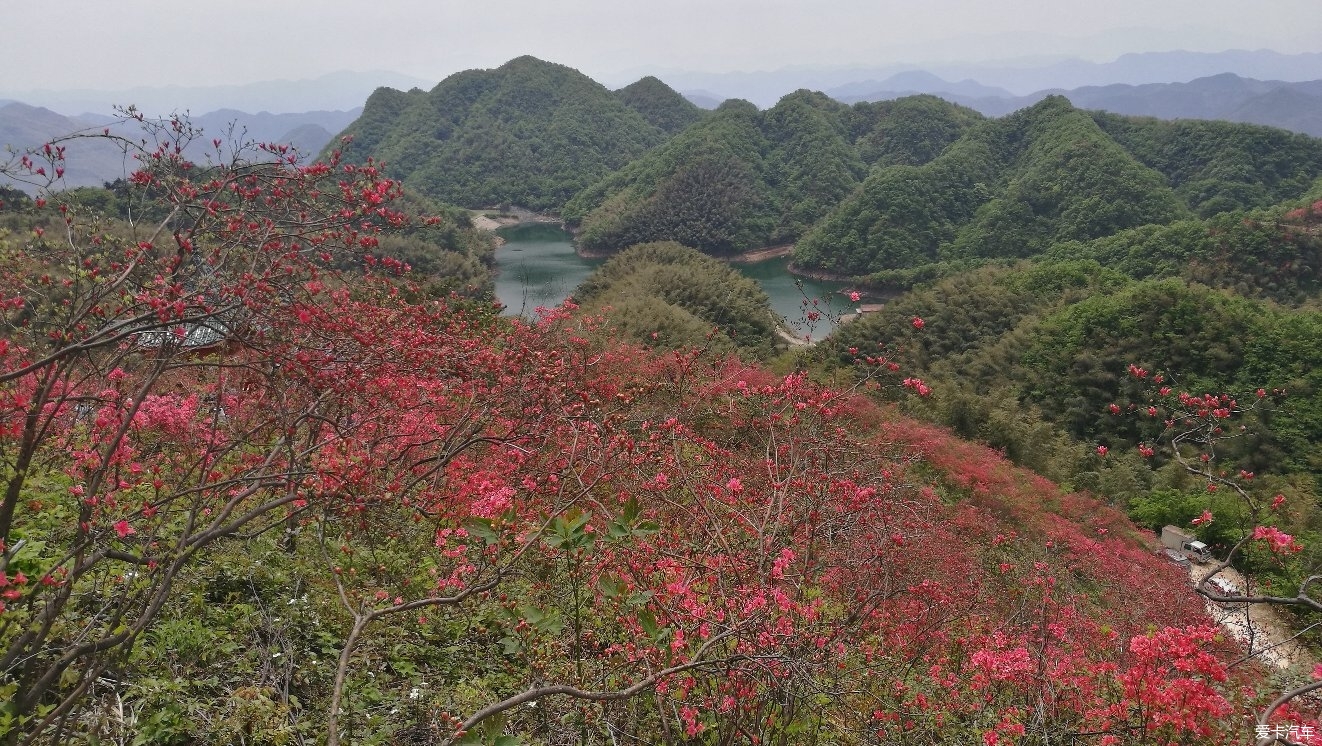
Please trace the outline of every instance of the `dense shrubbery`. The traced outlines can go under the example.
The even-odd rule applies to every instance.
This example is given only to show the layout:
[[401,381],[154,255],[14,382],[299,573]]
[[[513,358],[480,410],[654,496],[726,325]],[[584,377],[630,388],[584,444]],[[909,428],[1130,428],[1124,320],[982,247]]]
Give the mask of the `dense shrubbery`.
[[[853,365],[849,348],[860,348],[882,331],[918,314],[928,322],[922,335],[907,339],[895,357],[927,380],[936,393],[929,399],[910,402],[909,410],[1002,450],[1009,458],[1054,479],[1110,497],[1148,528],[1187,523],[1208,509],[1218,517],[1199,532],[1223,556],[1262,520],[1238,494],[1207,490],[1208,479],[1189,472],[1176,456],[1158,445],[1180,432],[1167,401],[1177,393],[1235,392],[1256,406],[1237,416],[1210,450],[1213,479],[1238,473],[1256,475],[1257,490],[1291,495],[1288,512],[1271,518],[1301,540],[1305,550],[1284,563],[1246,552],[1236,559],[1265,585],[1290,596],[1315,565],[1322,522],[1314,504],[1322,458],[1322,412],[1315,393],[1322,384],[1322,319],[1315,309],[1291,309],[1174,278],[1137,281],[1089,261],[992,267],[951,277],[898,298],[881,311],[844,328],[818,355],[833,365]],[[1168,394],[1133,373],[1136,369],[1164,373]]]

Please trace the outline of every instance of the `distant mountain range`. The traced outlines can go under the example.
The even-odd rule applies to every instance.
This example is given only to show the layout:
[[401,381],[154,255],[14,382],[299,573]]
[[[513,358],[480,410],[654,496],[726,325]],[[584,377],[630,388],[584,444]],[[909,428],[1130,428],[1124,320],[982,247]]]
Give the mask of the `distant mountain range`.
[[912,70],[896,74],[883,81],[869,80],[853,82],[825,91],[830,96],[847,104],[859,100],[883,100],[875,95],[879,91],[904,91],[910,93],[945,93],[968,98],[1015,98],[1014,94],[1003,88],[985,85],[972,79],[965,79],[958,82],[950,82],[932,73],[921,70]]
[[[190,122],[207,134],[186,153],[200,161],[217,155],[211,143],[212,138],[222,139],[221,154],[227,154],[234,142],[274,142],[294,145],[310,158],[316,156],[330,141],[335,133],[342,131],[360,115],[362,110],[361,106],[344,111],[315,111],[275,114],[264,112],[254,114],[231,109],[222,109],[192,117]],[[132,126],[122,125],[116,118],[94,114],[67,116],[44,108],[17,102],[0,104],[0,149],[7,147],[19,150],[38,146],[55,138],[83,131],[96,132],[109,128],[126,133],[137,131]],[[127,176],[135,167],[132,163],[126,163],[122,152],[112,144],[102,140],[88,139],[69,143],[66,155],[68,166],[64,179],[66,187],[95,186]]]
[[[1197,78],[1188,82],[1135,84],[1115,83],[1109,85],[1043,89],[1020,97],[1007,90],[968,78],[953,82],[926,71],[910,70],[879,80],[870,78],[824,89],[830,97],[847,104],[891,100],[918,94],[930,94],[973,109],[987,116],[998,117],[1019,111],[1055,94],[1067,97],[1076,107],[1135,116],[1150,116],[1163,119],[1207,119],[1266,125],[1322,138],[1322,79],[1300,81],[1262,80],[1224,73]],[[693,104],[711,111],[719,106],[718,94],[706,89],[682,94]]]
[[[1268,50],[1232,50],[1214,53],[1178,51],[1127,54],[1105,63],[1063,58],[932,65],[898,64],[872,67],[796,68],[771,71],[714,73],[678,70],[638,72],[618,85],[653,74],[703,108],[712,108],[728,98],[743,98],[764,109],[773,106],[782,96],[802,88],[849,96],[866,95],[883,88],[868,85],[868,81],[888,81],[900,90],[935,92],[922,82],[928,75],[944,81],[969,81],[972,85],[966,89],[942,88],[945,92],[975,97],[1026,96],[1035,92],[1117,84],[1136,85],[1182,82],[1229,72],[1244,78],[1297,82],[1322,79],[1322,53],[1284,54]],[[387,71],[339,71],[308,80],[273,80],[241,85],[205,86],[135,87],[115,91],[87,90],[0,89],[0,104],[17,101],[71,115],[87,112],[110,115],[113,106],[133,104],[151,115],[180,111],[204,112],[222,109],[284,113],[321,110],[344,110],[361,106],[373,91],[383,86],[405,91],[415,88],[430,90],[438,81]]]
[[435,82],[388,71],[357,72],[339,71],[308,80],[273,80],[241,85],[205,86],[134,87],[116,91],[92,90],[0,90],[0,102],[17,101],[71,115],[89,112],[104,115],[111,115],[115,106],[133,105],[148,115],[162,116],[177,112],[209,112],[224,109],[281,113],[354,109],[361,106],[377,87],[387,86],[403,90],[419,87],[429,88]]
[[[1123,55],[1112,62],[1098,63],[1075,59],[1033,60],[1014,62],[925,65],[892,65],[872,68],[804,69],[724,73],[677,71],[656,72],[657,76],[677,90],[710,99],[742,98],[767,109],[783,96],[798,89],[820,90],[828,93],[866,81],[893,81],[899,75],[898,89],[934,93],[920,83],[926,73],[945,81],[976,81],[975,85],[992,89],[983,91],[942,89],[948,92],[973,96],[1026,96],[1037,91],[1073,89],[1090,86],[1183,82],[1228,72],[1247,78],[1295,82],[1322,79],[1322,53],[1284,54],[1268,50],[1232,50],[1216,53],[1173,51]],[[844,90],[842,95],[862,95],[867,90]],[[903,76],[917,74],[906,84]]]
[[873,91],[861,93],[870,83],[856,83],[827,91],[828,95],[845,103],[888,100],[918,93],[929,93],[974,109],[988,116],[1003,116],[1033,105],[1051,95],[1064,95],[1078,108],[1165,119],[1212,119],[1272,126],[1315,136],[1322,136],[1322,80],[1299,82],[1251,79],[1228,73],[1199,78],[1186,83],[1118,84],[1082,87],[1071,90],[1052,89],[1016,97],[1003,90],[991,88],[969,80],[951,83],[927,73],[905,73],[875,84]]

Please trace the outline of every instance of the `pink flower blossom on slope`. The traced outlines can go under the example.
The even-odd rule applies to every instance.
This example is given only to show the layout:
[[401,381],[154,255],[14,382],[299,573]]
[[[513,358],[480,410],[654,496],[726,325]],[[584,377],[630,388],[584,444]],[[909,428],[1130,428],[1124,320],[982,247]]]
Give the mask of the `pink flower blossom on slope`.
[[1258,526],[1254,531],[1253,539],[1266,541],[1273,552],[1298,552],[1301,548],[1292,536],[1281,531],[1275,527]]

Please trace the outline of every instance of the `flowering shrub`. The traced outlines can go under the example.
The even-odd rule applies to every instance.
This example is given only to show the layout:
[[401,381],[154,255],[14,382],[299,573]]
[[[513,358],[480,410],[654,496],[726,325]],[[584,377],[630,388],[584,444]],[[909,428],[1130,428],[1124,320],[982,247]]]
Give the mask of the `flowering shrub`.
[[[498,318],[455,302],[413,302],[396,282],[338,274],[337,260],[366,259],[380,229],[408,222],[390,206],[400,189],[374,166],[233,163],[201,174],[172,148],[188,126],[169,122],[132,181],[159,197],[159,234],[118,238],[68,223],[68,247],[38,236],[4,257],[2,293],[14,315],[0,357],[0,456],[9,469],[0,526],[5,565],[0,571],[0,689],[7,704],[0,725],[11,742],[56,742],[65,737],[234,741],[243,730],[209,730],[180,703],[194,701],[206,717],[314,740],[404,740],[411,726],[433,741],[499,742],[510,733],[551,741],[792,742],[806,734],[824,742],[1069,742],[1073,739],[1223,744],[1246,733],[1244,680],[1226,668],[1230,646],[1207,627],[1201,604],[1116,511],[1013,467],[996,453],[907,419],[862,394],[881,383],[927,398],[932,388],[904,371],[884,346],[850,353],[862,374],[848,391],[696,350],[661,353],[601,340],[602,322],[568,305],[529,321]],[[1234,419],[1233,400],[1175,399],[1200,424]],[[182,641],[203,661],[216,643],[238,663],[222,674],[169,652]],[[189,333],[204,324],[224,326],[225,344],[201,350]],[[1263,544],[1290,549],[1291,537],[1264,528]],[[247,563],[247,578],[226,579],[228,561]],[[243,629],[260,656],[225,636]],[[373,270],[389,275],[404,268],[373,260]],[[931,333],[915,316],[903,333]]]

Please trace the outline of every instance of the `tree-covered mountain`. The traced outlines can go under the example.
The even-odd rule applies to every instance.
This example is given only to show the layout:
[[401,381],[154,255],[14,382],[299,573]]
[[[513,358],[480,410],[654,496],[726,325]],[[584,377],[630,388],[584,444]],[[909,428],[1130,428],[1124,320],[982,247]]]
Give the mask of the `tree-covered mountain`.
[[[836,364],[857,367],[852,349],[874,349],[878,338],[904,348],[893,359],[928,383],[934,395],[904,405],[910,413],[995,448],[1015,462],[1059,482],[1100,495],[1152,530],[1167,524],[1190,526],[1223,557],[1251,528],[1253,506],[1215,479],[1229,476],[1261,493],[1283,495],[1290,508],[1271,518],[1305,547],[1286,564],[1260,554],[1240,558],[1236,564],[1260,583],[1290,596],[1322,558],[1322,518],[1315,497],[1322,466],[1322,412],[1317,394],[1322,383],[1322,316],[1315,310],[1289,310],[1178,279],[1131,281],[1091,263],[992,266],[952,277],[893,301],[882,311],[847,326],[827,345]],[[1183,463],[1157,445],[1195,429],[1200,405],[1182,406],[1181,401],[1210,394],[1218,399],[1224,430],[1206,429],[1211,440],[1201,441],[1211,477],[1190,474]],[[915,315],[925,319],[924,333],[895,335]],[[1217,516],[1214,525],[1189,525],[1207,509]],[[1300,628],[1316,620],[1304,613]]]
[[665,132],[672,135],[702,119],[705,113],[702,109],[671,88],[654,76],[647,76],[613,93],[630,108],[636,111],[650,123]]
[[471,207],[516,204],[539,210],[557,210],[574,194],[663,142],[668,134],[632,107],[636,106],[672,126],[683,117],[683,109],[648,83],[620,97],[574,69],[524,56],[491,70],[468,70],[448,77],[430,91],[378,89],[367,101],[362,116],[343,132],[354,139],[342,147],[343,157],[357,161],[372,158],[387,165],[389,172],[414,190],[440,201]]
[[906,271],[926,265],[1036,256],[1060,241],[1088,241],[1141,225],[1167,223],[1192,215],[1263,206],[1300,195],[1322,172],[1322,141],[1255,126],[1224,123],[1140,120],[1080,111],[1062,97],[1052,97],[1010,116],[981,123],[930,162],[922,165],[878,168],[846,199],[796,245],[796,261],[803,267],[853,275]]
[[1322,213],[1322,204],[1293,208],[1287,205],[1258,211],[1225,213],[1206,219],[1185,219],[1166,225],[1147,225],[1088,242],[1069,241],[1053,246],[1044,257],[1053,261],[1082,259],[1096,262],[1135,279],[1177,277],[1234,292],[1239,295],[1294,306],[1306,305],[1322,291],[1322,240],[1318,233],[1318,220]]
[[1103,130],[1142,163],[1161,173],[1183,201],[1197,214],[1205,216],[1227,211],[1260,208],[1298,198],[1305,193],[1322,173],[1322,140],[1273,128],[1217,121],[1179,121],[1171,122],[1094,112],[1092,117]]
[[581,225],[580,243],[588,250],[610,252],[641,241],[674,240],[712,254],[726,254],[793,241],[853,191],[868,169],[878,164],[924,163],[937,155],[980,117],[929,96],[846,107],[817,92],[799,91],[783,98],[776,106],[764,112],[744,101],[727,101],[716,112],[661,147],[580,193],[566,207],[564,217]]

